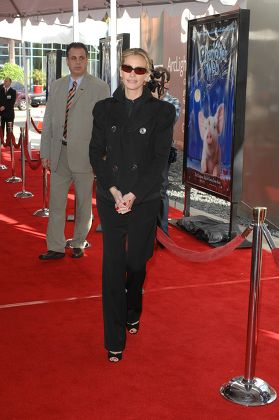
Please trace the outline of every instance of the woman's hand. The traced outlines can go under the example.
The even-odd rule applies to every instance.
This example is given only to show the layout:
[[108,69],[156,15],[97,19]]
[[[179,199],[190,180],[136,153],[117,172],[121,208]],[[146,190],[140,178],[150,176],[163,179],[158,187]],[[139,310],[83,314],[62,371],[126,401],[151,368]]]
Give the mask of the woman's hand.
[[125,204],[124,203],[123,197],[121,191],[120,191],[115,187],[111,187],[109,190],[111,193],[114,199],[115,203],[115,208],[118,213],[123,214],[127,212],[128,211]]
[[120,214],[124,214],[130,211],[134,202],[135,198],[136,198],[134,194],[130,192],[131,193],[125,194],[123,197],[121,192],[116,187],[112,187],[111,186],[110,191],[114,198],[115,202],[115,207],[116,211]]
[[136,196],[131,192],[128,193],[123,196],[124,205],[126,205],[127,209],[131,210],[134,202],[136,198]]

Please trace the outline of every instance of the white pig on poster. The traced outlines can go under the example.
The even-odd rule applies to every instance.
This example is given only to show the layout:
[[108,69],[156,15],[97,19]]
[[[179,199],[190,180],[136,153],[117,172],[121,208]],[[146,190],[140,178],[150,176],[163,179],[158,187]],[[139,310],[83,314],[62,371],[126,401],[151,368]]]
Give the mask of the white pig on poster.
[[218,107],[216,112],[214,116],[205,117],[201,110],[198,115],[198,120],[200,135],[202,139],[203,143],[202,155],[201,162],[201,172],[204,173],[219,177],[221,172],[221,150],[219,142],[219,137],[222,132],[224,124],[224,105],[222,102]]

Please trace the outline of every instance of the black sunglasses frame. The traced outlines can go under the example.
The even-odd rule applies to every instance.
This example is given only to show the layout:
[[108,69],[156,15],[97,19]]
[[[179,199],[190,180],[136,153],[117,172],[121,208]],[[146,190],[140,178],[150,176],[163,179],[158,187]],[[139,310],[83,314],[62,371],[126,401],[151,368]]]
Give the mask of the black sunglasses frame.
[[132,66],[126,64],[122,64],[121,66],[121,70],[127,73],[131,73],[133,70],[135,74],[139,75],[143,75],[147,73],[147,69],[142,67],[137,67],[133,68]]

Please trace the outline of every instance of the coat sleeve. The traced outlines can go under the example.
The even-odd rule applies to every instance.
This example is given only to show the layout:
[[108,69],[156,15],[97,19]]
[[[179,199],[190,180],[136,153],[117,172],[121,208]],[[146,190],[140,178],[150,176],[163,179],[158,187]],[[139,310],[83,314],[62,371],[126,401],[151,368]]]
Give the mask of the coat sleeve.
[[92,136],[89,147],[89,156],[91,165],[96,176],[98,181],[104,190],[108,190],[113,185],[111,169],[110,170],[109,166],[106,161],[106,152],[107,154],[106,145],[106,134],[105,136],[107,118],[106,117],[108,110],[108,102],[105,100],[96,103],[96,104],[93,110],[93,125]]
[[173,128],[175,120],[175,108],[172,104],[161,101],[161,105],[162,109],[157,115],[158,120],[153,138],[154,150],[152,158],[148,166],[135,185],[132,189],[132,191],[136,197],[136,202],[139,203],[143,201],[146,196],[160,180],[163,181],[162,174],[168,160],[171,145],[173,136]]

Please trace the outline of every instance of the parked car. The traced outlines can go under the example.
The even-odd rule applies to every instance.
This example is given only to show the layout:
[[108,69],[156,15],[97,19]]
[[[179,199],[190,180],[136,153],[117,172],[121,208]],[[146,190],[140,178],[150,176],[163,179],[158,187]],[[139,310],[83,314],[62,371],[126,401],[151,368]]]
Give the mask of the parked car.
[[32,107],[38,107],[40,105],[46,105],[46,92],[44,91],[40,93],[34,93],[30,94],[30,103]]
[[[12,81],[11,87],[15,89],[16,91],[16,98],[15,107],[16,107],[20,110],[26,110],[27,105],[26,103],[26,99],[24,85],[19,82],[15,81]],[[29,103],[30,101],[30,96],[29,98]]]

